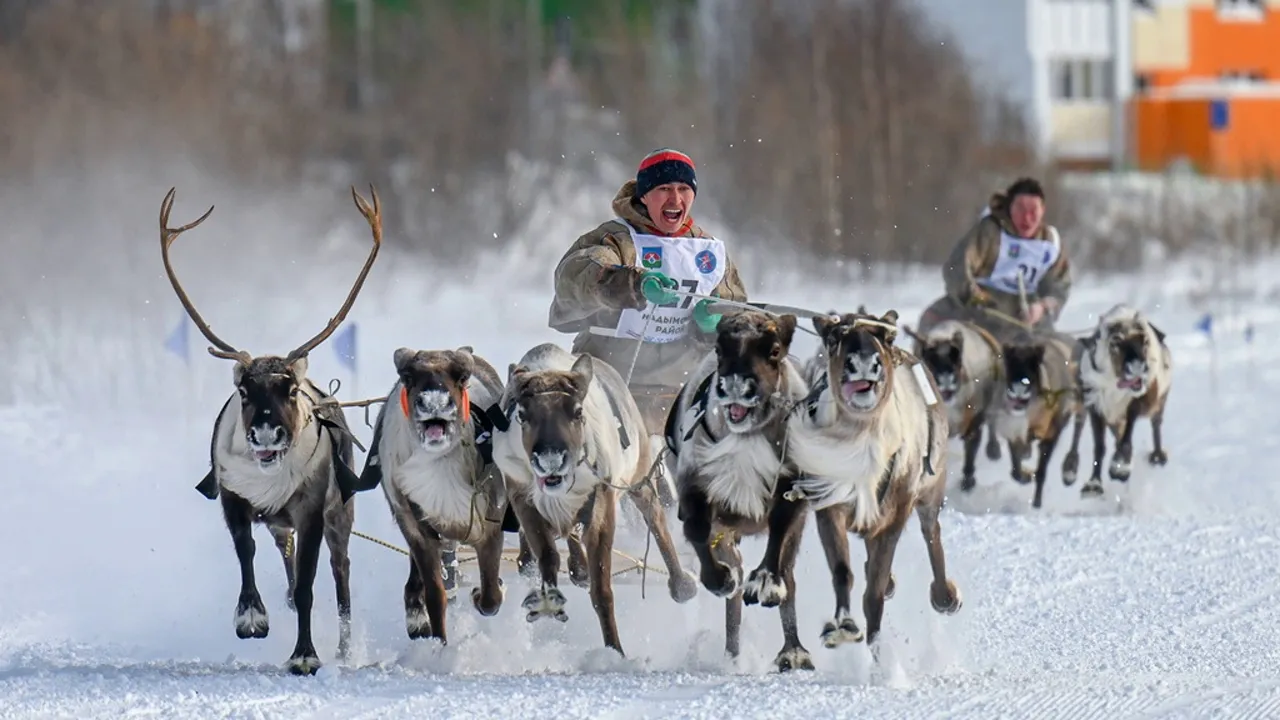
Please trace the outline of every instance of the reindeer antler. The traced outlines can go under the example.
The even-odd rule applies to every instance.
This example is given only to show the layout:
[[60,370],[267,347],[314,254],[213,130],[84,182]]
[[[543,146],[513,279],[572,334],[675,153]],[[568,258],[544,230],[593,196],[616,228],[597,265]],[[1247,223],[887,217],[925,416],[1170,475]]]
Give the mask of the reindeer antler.
[[371,183],[372,207],[359,194],[352,185],[351,192],[355,204],[370,226],[373,240],[373,246],[363,267],[341,308],[320,333],[287,355],[287,360],[292,361],[305,356],[335,332],[349,312],[376,258],[381,246],[382,236],[380,205],[376,190]]
[[211,355],[224,359],[236,360],[246,364],[252,359],[248,353],[237,349],[216,336],[195,308],[178,279],[171,263],[169,251],[174,240],[181,234],[199,225],[210,216],[214,209],[212,205],[206,213],[196,220],[179,228],[169,228],[168,221],[176,193],[176,188],[171,188],[163,199],[159,219],[162,256],[165,269],[172,286],[185,310],[207,340],[215,346],[207,349]]

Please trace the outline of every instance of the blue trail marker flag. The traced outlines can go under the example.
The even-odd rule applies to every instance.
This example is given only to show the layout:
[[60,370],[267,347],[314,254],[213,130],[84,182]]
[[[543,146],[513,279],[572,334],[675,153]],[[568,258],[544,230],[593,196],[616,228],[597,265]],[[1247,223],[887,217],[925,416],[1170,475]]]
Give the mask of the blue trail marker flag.
[[357,327],[355,323],[349,323],[346,328],[339,331],[334,337],[334,350],[340,362],[352,372],[356,372],[357,364],[356,346],[357,342]]
[[1212,337],[1212,324],[1213,320],[1212,313],[1207,313],[1195,324],[1195,329],[1211,337]]
[[180,316],[178,324],[171,332],[164,343],[165,349],[182,358],[184,362],[189,362],[189,344],[188,340],[191,323],[190,318],[184,313]]

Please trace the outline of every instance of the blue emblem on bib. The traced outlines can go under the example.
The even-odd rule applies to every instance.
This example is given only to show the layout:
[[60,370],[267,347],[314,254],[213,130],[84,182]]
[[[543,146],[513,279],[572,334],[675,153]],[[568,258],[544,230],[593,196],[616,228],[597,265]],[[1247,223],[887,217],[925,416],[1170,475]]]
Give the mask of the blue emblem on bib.
[[702,274],[710,274],[715,271],[717,264],[717,260],[715,254],[710,250],[704,250],[695,255],[695,260],[697,268]]

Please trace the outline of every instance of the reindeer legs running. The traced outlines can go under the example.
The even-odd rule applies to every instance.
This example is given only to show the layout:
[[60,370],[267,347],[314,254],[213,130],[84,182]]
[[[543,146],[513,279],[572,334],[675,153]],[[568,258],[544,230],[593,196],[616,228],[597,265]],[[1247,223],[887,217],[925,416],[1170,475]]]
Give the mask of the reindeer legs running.
[[854,577],[850,564],[848,534],[849,517],[848,508],[837,505],[814,512],[818,534],[829,566],[835,599],[835,619],[825,622],[821,637],[824,647],[834,648],[842,644],[860,642],[865,635],[852,616],[850,608]]
[[669,575],[668,586],[670,596],[678,603],[685,603],[697,595],[697,578],[682,569],[677,552],[666,522],[666,514],[653,483],[645,481],[631,489],[629,495],[632,501],[642,515],[649,530],[652,534]]
[[241,587],[235,613],[235,626],[237,636],[242,639],[267,637],[269,632],[268,614],[256,584],[254,561],[256,549],[252,526],[254,511],[251,505],[237,496],[225,492],[220,495],[225,521],[231,535],[241,572]]

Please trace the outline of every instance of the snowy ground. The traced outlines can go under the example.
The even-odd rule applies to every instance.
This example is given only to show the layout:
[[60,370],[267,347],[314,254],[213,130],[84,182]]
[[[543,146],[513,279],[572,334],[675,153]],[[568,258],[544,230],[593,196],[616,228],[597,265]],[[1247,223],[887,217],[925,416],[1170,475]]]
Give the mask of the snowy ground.
[[[616,584],[625,661],[604,653],[585,591],[568,586],[570,623],[528,625],[518,606],[525,584],[508,576],[507,604],[496,618],[479,618],[466,602],[450,611],[451,645],[443,650],[404,636],[401,594],[407,559],[356,537],[351,541],[357,651],[349,666],[332,662],[336,638],[335,602],[325,559],[317,582],[316,641],[326,665],[316,678],[291,678],[280,669],[294,642],[293,617],[283,603],[283,568],[264,531],[259,530],[258,579],[273,622],[270,638],[251,642],[235,639],[231,619],[238,589],[238,568],[217,506],[192,489],[207,467],[207,428],[229,389],[230,364],[208,357],[193,337],[198,383],[180,386],[180,361],[150,347],[112,355],[109,387],[145,387],[121,407],[118,392],[81,388],[58,401],[0,409],[0,441],[11,489],[0,509],[0,543],[10,549],[0,587],[0,718],[216,717],[221,718],[492,718],[535,712],[538,716],[610,718],[841,717],[1273,717],[1280,713],[1280,582],[1272,577],[1280,559],[1280,486],[1265,461],[1280,445],[1272,401],[1280,390],[1280,309],[1259,298],[1217,318],[1216,352],[1192,326],[1201,311],[1182,302],[1189,280],[1168,273],[1131,282],[1082,280],[1061,327],[1083,328],[1116,300],[1136,302],[1169,334],[1176,374],[1165,428],[1170,465],[1155,470],[1139,460],[1128,488],[1110,482],[1106,499],[1086,501],[1060,483],[1058,451],[1041,512],[1029,509],[1030,489],[1008,480],[1007,457],[994,465],[979,454],[979,488],[967,497],[953,490],[942,522],[950,573],[965,594],[962,612],[945,618],[928,609],[925,549],[913,518],[896,557],[897,594],[886,606],[887,671],[874,673],[866,645],[829,652],[817,637],[833,606],[828,575],[810,523],[798,571],[801,632],[819,667],[815,673],[778,676],[769,665],[782,640],[776,610],[745,609],[744,653],[736,667],[721,659],[723,602],[704,592],[686,606],[669,600],[661,576],[650,575],[646,600],[632,578]],[[418,331],[384,299],[367,293],[352,316],[361,322],[359,393],[376,394],[391,384],[390,353],[401,344],[446,348],[469,343],[502,369],[535,341],[565,339],[545,329],[545,287],[520,288],[513,281],[502,297],[445,288],[419,311]],[[895,307],[911,324],[939,285],[933,273],[908,287],[813,288],[768,299],[816,308]],[[357,499],[357,529],[401,545],[380,492]],[[200,305],[234,343],[247,334],[256,306],[231,318]],[[278,343],[299,340],[333,311],[318,305]],[[315,378],[347,377],[320,349],[312,363]],[[1135,459],[1151,448],[1148,424],[1136,434]],[[618,546],[639,555],[643,537],[631,532]],[[754,564],[763,543],[746,541],[743,554]],[[1246,316],[1259,336],[1250,346],[1241,337]],[[370,433],[354,410],[349,416],[365,440]]]

